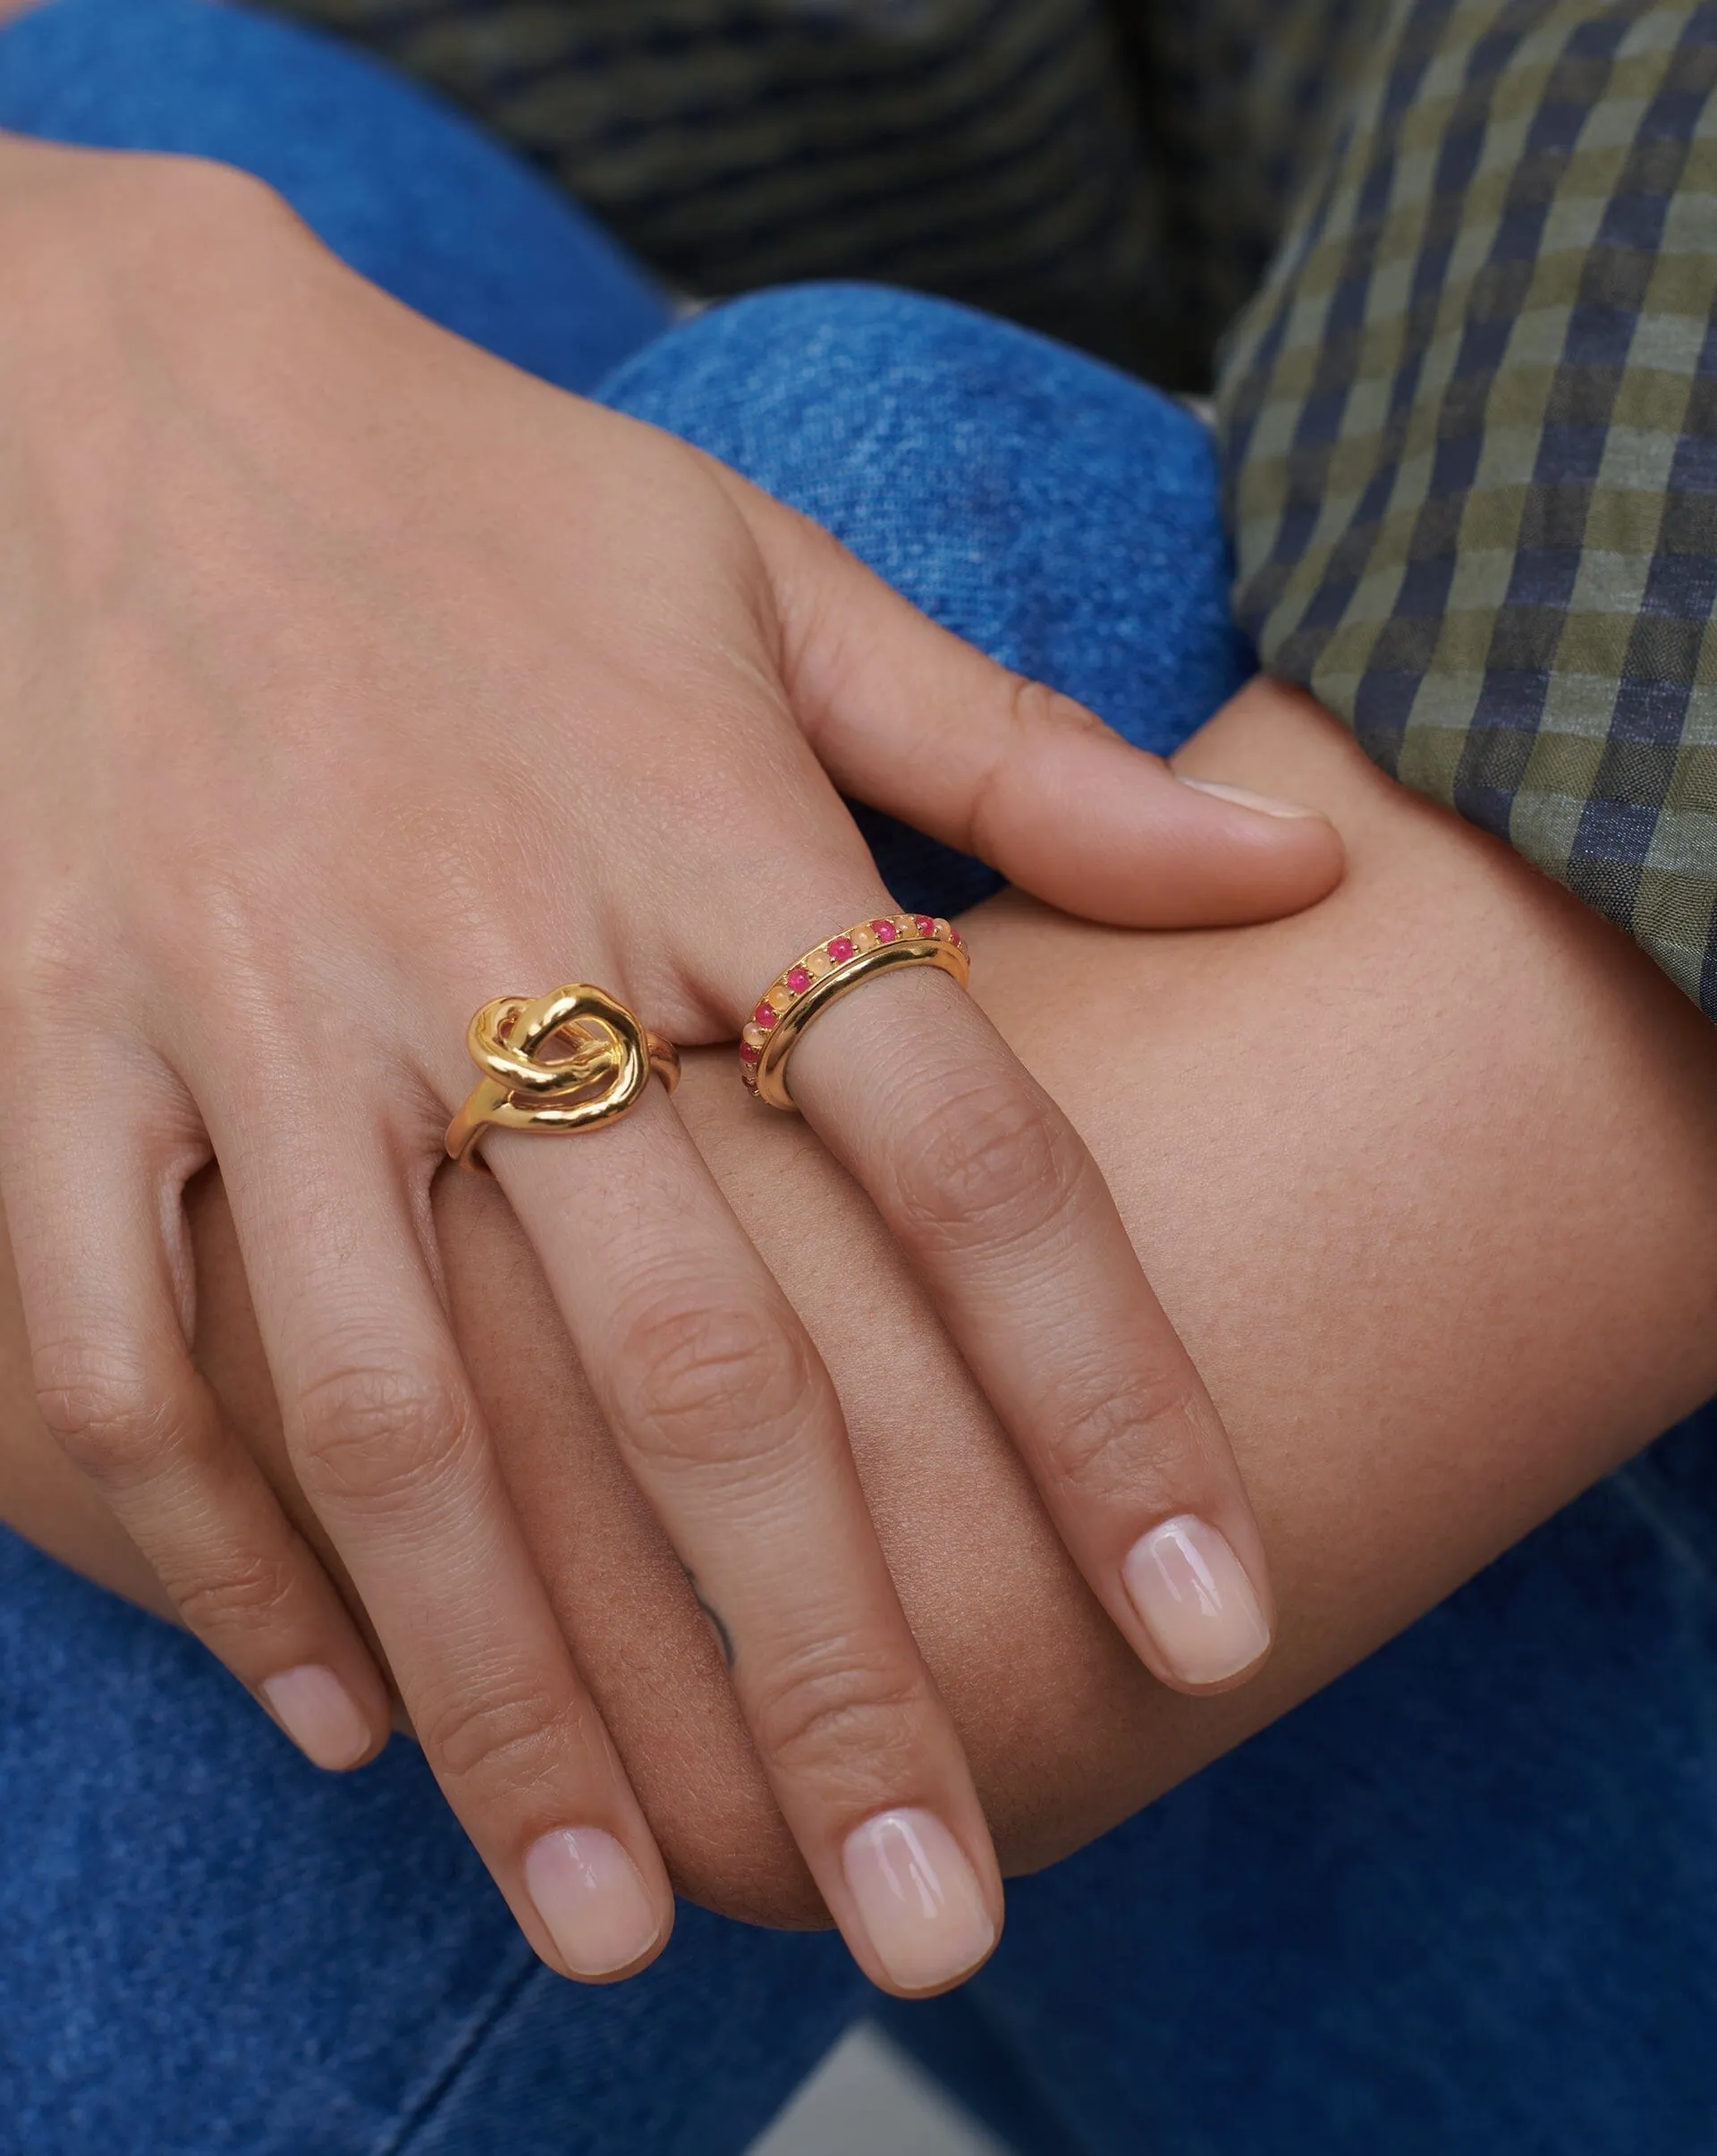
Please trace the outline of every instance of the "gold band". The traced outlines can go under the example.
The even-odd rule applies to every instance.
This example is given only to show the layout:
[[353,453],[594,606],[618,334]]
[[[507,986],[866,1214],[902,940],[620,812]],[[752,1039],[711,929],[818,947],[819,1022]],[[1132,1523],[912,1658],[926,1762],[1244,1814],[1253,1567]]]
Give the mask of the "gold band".
[[[448,1157],[481,1171],[485,1166],[476,1147],[489,1127],[562,1134],[583,1130],[622,1118],[636,1105],[654,1072],[672,1093],[680,1079],[678,1048],[646,1028],[628,1008],[592,984],[570,984],[535,999],[503,995],[484,1005],[469,1021],[466,1046],[484,1076],[446,1129],[444,1143]],[[538,1052],[561,1035],[572,1050],[569,1056],[544,1059]]]
[[928,964],[952,975],[963,987],[969,985],[969,954],[960,935],[945,919],[923,915],[901,914],[863,921],[808,951],[775,978],[744,1027],[739,1052],[742,1079],[770,1106],[792,1112],[796,1105],[788,1088],[786,1067],[792,1047],[819,1012],[880,972],[902,965]]

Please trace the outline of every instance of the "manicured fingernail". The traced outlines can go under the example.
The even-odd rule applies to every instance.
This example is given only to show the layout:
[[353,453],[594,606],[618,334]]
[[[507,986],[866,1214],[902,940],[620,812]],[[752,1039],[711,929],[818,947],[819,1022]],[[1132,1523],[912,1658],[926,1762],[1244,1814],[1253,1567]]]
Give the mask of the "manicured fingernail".
[[1257,1661],[1270,1645],[1270,1630],[1253,1585],[1229,1543],[1215,1528],[1192,1515],[1184,1515],[1167,1520],[1139,1539],[1124,1560],[1123,1576],[1128,1594],[1167,1669],[1182,1683],[1197,1687],[1232,1678]]
[[300,1665],[263,1681],[258,1689],[286,1732],[313,1763],[323,1769],[340,1770],[354,1766],[371,1749],[371,1730],[359,1706],[332,1670],[322,1665]]
[[1284,818],[1302,818],[1321,816],[1319,810],[1223,783],[1177,775],[1180,783],[1191,789],[1256,812]]
[[577,1976],[597,1977],[624,1968],[645,1955],[659,1937],[663,1924],[635,1865],[614,1837],[596,1828],[554,1830],[539,1838],[527,1852],[523,1866],[528,1890],[568,1968]]
[[876,1957],[891,1980],[903,1991],[922,1991],[943,1985],[972,1970],[987,1954],[995,1941],[996,1927],[985,1905],[977,1874],[952,1833],[934,1814],[918,1808],[881,1813],[850,1834],[842,1855],[845,1878]]

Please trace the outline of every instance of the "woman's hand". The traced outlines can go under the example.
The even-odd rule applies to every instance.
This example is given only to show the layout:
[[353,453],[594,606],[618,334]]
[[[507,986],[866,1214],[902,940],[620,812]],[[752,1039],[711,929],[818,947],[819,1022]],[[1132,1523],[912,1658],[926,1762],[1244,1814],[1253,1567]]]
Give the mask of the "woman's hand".
[[[211,1154],[221,1163],[294,1474],[351,1584],[440,1781],[540,1952],[571,1974],[622,1974],[666,1936],[667,1877],[529,1554],[449,1325],[427,1194],[445,1121],[469,1086],[464,1023],[495,993],[595,978],[680,1043],[732,1038],[762,982],[835,927],[892,909],[837,786],[985,856],[1053,902],[1127,923],[1249,920],[1310,902],[1341,873],[1331,826],[1190,791],[1049,693],[1016,681],[920,619],[819,533],[678,442],[544,387],[425,324],[342,269],[263,190],[216,168],[0,144],[0,254],[11,306],[0,359],[0,952],[10,1101],[0,1171],[45,1418],[160,1574],[184,1619],[326,1764],[367,1757],[387,1726],[384,1683],[339,1591],[222,1419],[188,1352],[195,1313],[182,1192]],[[668,1104],[654,1092],[625,1125],[586,1144],[493,1135],[486,1154],[537,1252],[604,1416],[732,1652],[733,1683],[782,1810],[829,1907],[876,1982],[918,1991],[963,1974],[996,1935],[1000,1885],[965,1759],[892,1591],[822,1362]],[[1133,1649],[1171,1685],[1221,1686],[1259,1659],[1270,1608],[1258,1539],[1215,1411],[1152,1295],[1089,1154],[970,1001],[920,970],[831,1010],[794,1057],[806,1118],[873,1197],[1029,1467],[1074,1560]]]
[[[721,1051],[691,1057],[680,1097],[694,1137],[829,1361],[893,1578],[971,1763],[1004,1871],[1035,1869],[1114,1823],[1361,1657],[1574,1493],[1717,1389],[1717,1033],[1641,952],[1498,842],[1390,782],[1307,699],[1258,682],[1176,758],[1199,774],[1317,801],[1340,821],[1349,874],[1333,900],[1289,922],[1224,934],[1116,935],[1004,894],[977,913],[986,1007],[1084,1131],[1234,1431],[1281,1595],[1280,1642],[1258,1679],[1217,1698],[1176,1696],[1150,1680],[1072,1569],[1009,1446],[866,1200],[806,1131],[749,1114]],[[816,1922],[821,1906],[776,1813],[697,1604],[594,1410],[555,1310],[500,1195],[480,1178],[446,1177],[434,1195],[453,1318],[533,1551],[681,1890],[753,1922]],[[63,1559],[153,1608],[171,1609],[106,1509],[39,1429],[0,1234],[0,1515]],[[322,1534],[293,1484],[219,1182],[207,1175],[190,1196],[199,1279],[199,1363],[309,1535]],[[876,1280],[862,1309],[844,1291],[856,1256]]]

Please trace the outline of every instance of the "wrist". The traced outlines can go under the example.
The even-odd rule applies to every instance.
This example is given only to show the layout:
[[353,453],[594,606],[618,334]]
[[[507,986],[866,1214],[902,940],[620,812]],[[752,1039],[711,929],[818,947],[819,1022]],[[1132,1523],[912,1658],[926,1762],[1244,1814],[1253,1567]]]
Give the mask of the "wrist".
[[0,131],[0,280],[9,300],[0,345],[0,406],[30,433],[46,412],[86,418],[119,410],[118,386],[144,379],[155,359],[173,374],[216,391],[233,371],[237,345],[259,330],[267,340],[266,317],[293,287],[286,270],[324,252],[275,190],[236,168],[197,158],[69,148]]
[[[14,273],[32,278],[32,289],[68,284],[92,272],[146,264],[157,274],[196,260],[208,242],[252,245],[261,239],[305,231],[280,197],[266,184],[235,167],[197,157],[74,147],[0,130],[0,256],[12,297]],[[21,310],[8,309],[12,321],[30,318]]]

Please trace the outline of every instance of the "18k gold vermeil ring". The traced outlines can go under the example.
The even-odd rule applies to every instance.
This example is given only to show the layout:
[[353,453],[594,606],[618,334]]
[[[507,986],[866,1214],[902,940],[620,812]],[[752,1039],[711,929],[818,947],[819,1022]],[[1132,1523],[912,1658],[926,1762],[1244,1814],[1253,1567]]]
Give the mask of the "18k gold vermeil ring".
[[[672,1093],[681,1075],[678,1048],[646,1028],[627,1007],[595,985],[574,982],[538,997],[501,996],[485,1004],[469,1021],[466,1046],[483,1077],[447,1128],[444,1145],[451,1159],[481,1169],[478,1144],[488,1128],[570,1134],[611,1122],[630,1112],[655,1074]],[[560,1036],[569,1053],[551,1057],[541,1053]]]
[[738,1053],[744,1083],[769,1105],[791,1112],[796,1106],[787,1085],[787,1063],[794,1044],[822,1010],[881,972],[904,965],[928,964],[952,975],[964,987],[969,984],[970,956],[958,931],[946,919],[918,914],[899,914],[860,922],[808,951],[775,978],[744,1027]]

